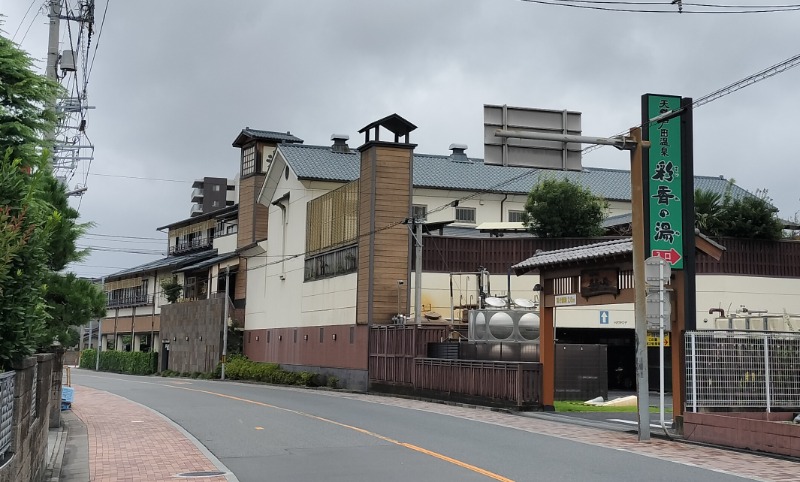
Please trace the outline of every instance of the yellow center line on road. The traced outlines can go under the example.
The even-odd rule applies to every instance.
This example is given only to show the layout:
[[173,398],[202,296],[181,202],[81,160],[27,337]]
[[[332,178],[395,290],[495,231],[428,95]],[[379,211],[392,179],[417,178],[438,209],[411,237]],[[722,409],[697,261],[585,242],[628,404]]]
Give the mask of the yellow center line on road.
[[459,460],[447,456],[412,444],[401,442],[379,434],[364,429],[300,411],[286,408],[266,403],[207,390],[164,384],[165,387],[202,393],[279,410],[339,426],[415,451],[441,460],[474,472],[495,480],[503,482],[514,482],[513,480]]

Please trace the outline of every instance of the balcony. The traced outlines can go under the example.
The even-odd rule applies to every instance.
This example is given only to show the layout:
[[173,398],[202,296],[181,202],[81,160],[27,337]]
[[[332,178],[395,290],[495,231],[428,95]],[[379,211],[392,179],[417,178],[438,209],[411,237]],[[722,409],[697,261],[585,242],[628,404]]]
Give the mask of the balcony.
[[107,300],[106,308],[126,308],[138,306],[147,306],[153,304],[153,295],[133,295],[129,296],[125,296],[118,298],[111,298]]
[[203,202],[204,194],[204,189],[202,188],[194,188],[192,191],[191,198],[191,202],[196,203],[201,203]]
[[185,254],[191,252],[198,251],[210,248],[213,246],[213,239],[203,237],[192,239],[191,241],[179,243],[176,245],[170,245],[168,253],[171,255]]

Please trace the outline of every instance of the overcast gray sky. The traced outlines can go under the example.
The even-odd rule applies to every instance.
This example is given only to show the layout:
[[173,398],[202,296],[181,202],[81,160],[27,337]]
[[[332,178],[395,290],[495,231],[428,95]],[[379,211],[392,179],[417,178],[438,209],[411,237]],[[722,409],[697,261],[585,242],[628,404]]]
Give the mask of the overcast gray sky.
[[[447,155],[449,143],[467,143],[470,156],[482,157],[483,103],[581,111],[584,135],[613,135],[640,122],[640,95],[650,92],[697,98],[800,53],[800,11],[763,14],[661,14],[605,12],[511,0],[366,0],[310,1],[111,0],[102,32],[93,39],[98,49],[88,88],[90,104],[97,107],[89,115],[88,133],[97,150],[90,170],[82,163],[72,183],[87,179],[88,190],[80,202],[81,219],[97,223],[91,232],[101,235],[164,238],[155,228],[188,217],[192,180],[206,176],[235,177],[239,154],[230,144],[243,127],[292,132],[310,144],[328,144],[331,133],[349,133],[353,147],[362,142],[357,129],[394,111],[419,126],[412,136],[418,152]],[[748,190],[767,189],[784,217],[792,217],[800,208],[796,143],[800,105],[800,67],[760,82],[695,110],[695,172],[704,175],[723,175]],[[44,65],[47,37],[47,18],[37,11],[45,0],[0,0],[0,12],[5,13],[4,35],[11,36],[21,24],[16,40],[27,51]],[[72,268],[82,276],[99,276],[152,260],[156,256],[96,250],[85,262]],[[127,249],[166,249],[166,243],[94,235],[82,245]],[[585,166],[628,169],[628,154],[604,147],[584,157]],[[789,0],[703,0],[716,5],[791,4]],[[97,27],[107,0],[97,0]]]

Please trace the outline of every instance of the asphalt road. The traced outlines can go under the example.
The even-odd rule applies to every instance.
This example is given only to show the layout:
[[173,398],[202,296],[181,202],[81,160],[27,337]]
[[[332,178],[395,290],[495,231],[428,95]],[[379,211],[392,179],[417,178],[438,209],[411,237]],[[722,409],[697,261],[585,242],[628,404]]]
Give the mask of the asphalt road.
[[618,482],[635,480],[660,481],[742,481],[738,477],[626,452],[454,417],[327,395],[318,391],[226,382],[117,375],[74,370],[72,383],[111,392],[152,408],[172,419],[197,438],[243,482],[252,481],[464,481],[481,480]]

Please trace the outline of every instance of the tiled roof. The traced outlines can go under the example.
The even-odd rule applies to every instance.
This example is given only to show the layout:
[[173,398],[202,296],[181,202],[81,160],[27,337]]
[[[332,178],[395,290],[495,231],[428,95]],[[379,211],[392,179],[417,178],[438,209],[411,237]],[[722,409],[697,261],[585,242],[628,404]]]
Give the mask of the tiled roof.
[[175,270],[175,272],[185,272],[207,268],[216,264],[233,258],[238,257],[238,253],[234,252],[229,252],[211,258],[209,259],[205,259],[196,263],[189,265],[185,265],[180,268]]
[[302,143],[303,140],[287,132],[280,132],[260,130],[248,128],[244,128],[242,133],[257,139],[263,140],[283,142],[291,142]]
[[170,256],[153,261],[145,264],[130,268],[106,276],[106,280],[123,278],[134,275],[150,271],[155,271],[160,269],[173,268],[178,268],[192,264],[197,263],[206,259],[214,257],[217,253],[216,249],[204,251],[181,256]]
[[[515,194],[527,194],[536,183],[545,178],[566,178],[587,188],[592,192],[608,200],[630,201],[630,171],[585,167],[583,171],[560,171],[545,169],[490,165],[485,164],[482,159],[470,158],[468,162],[456,161],[448,156],[420,154],[414,153],[413,185],[418,188],[426,188],[492,192]],[[291,168],[300,179],[348,182],[358,178],[361,158],[356,150],[348,153],[332,152],[330,146],[313,146],[293,144],[282,144],[278,148]],[[728,186],[728,181],[719,177],[695,176],[695,187],[723,194]],[[734,197],[742,196],[746,191],[734,185],[731,191]]]
[[549,251],[539,253],[511,267],[517,272],[515,273],[520,274],[537,268],[569,262],[583,261],[625,254],[632,254],[633,251],[632,240],[628,238],[597,243],[578,247]]

